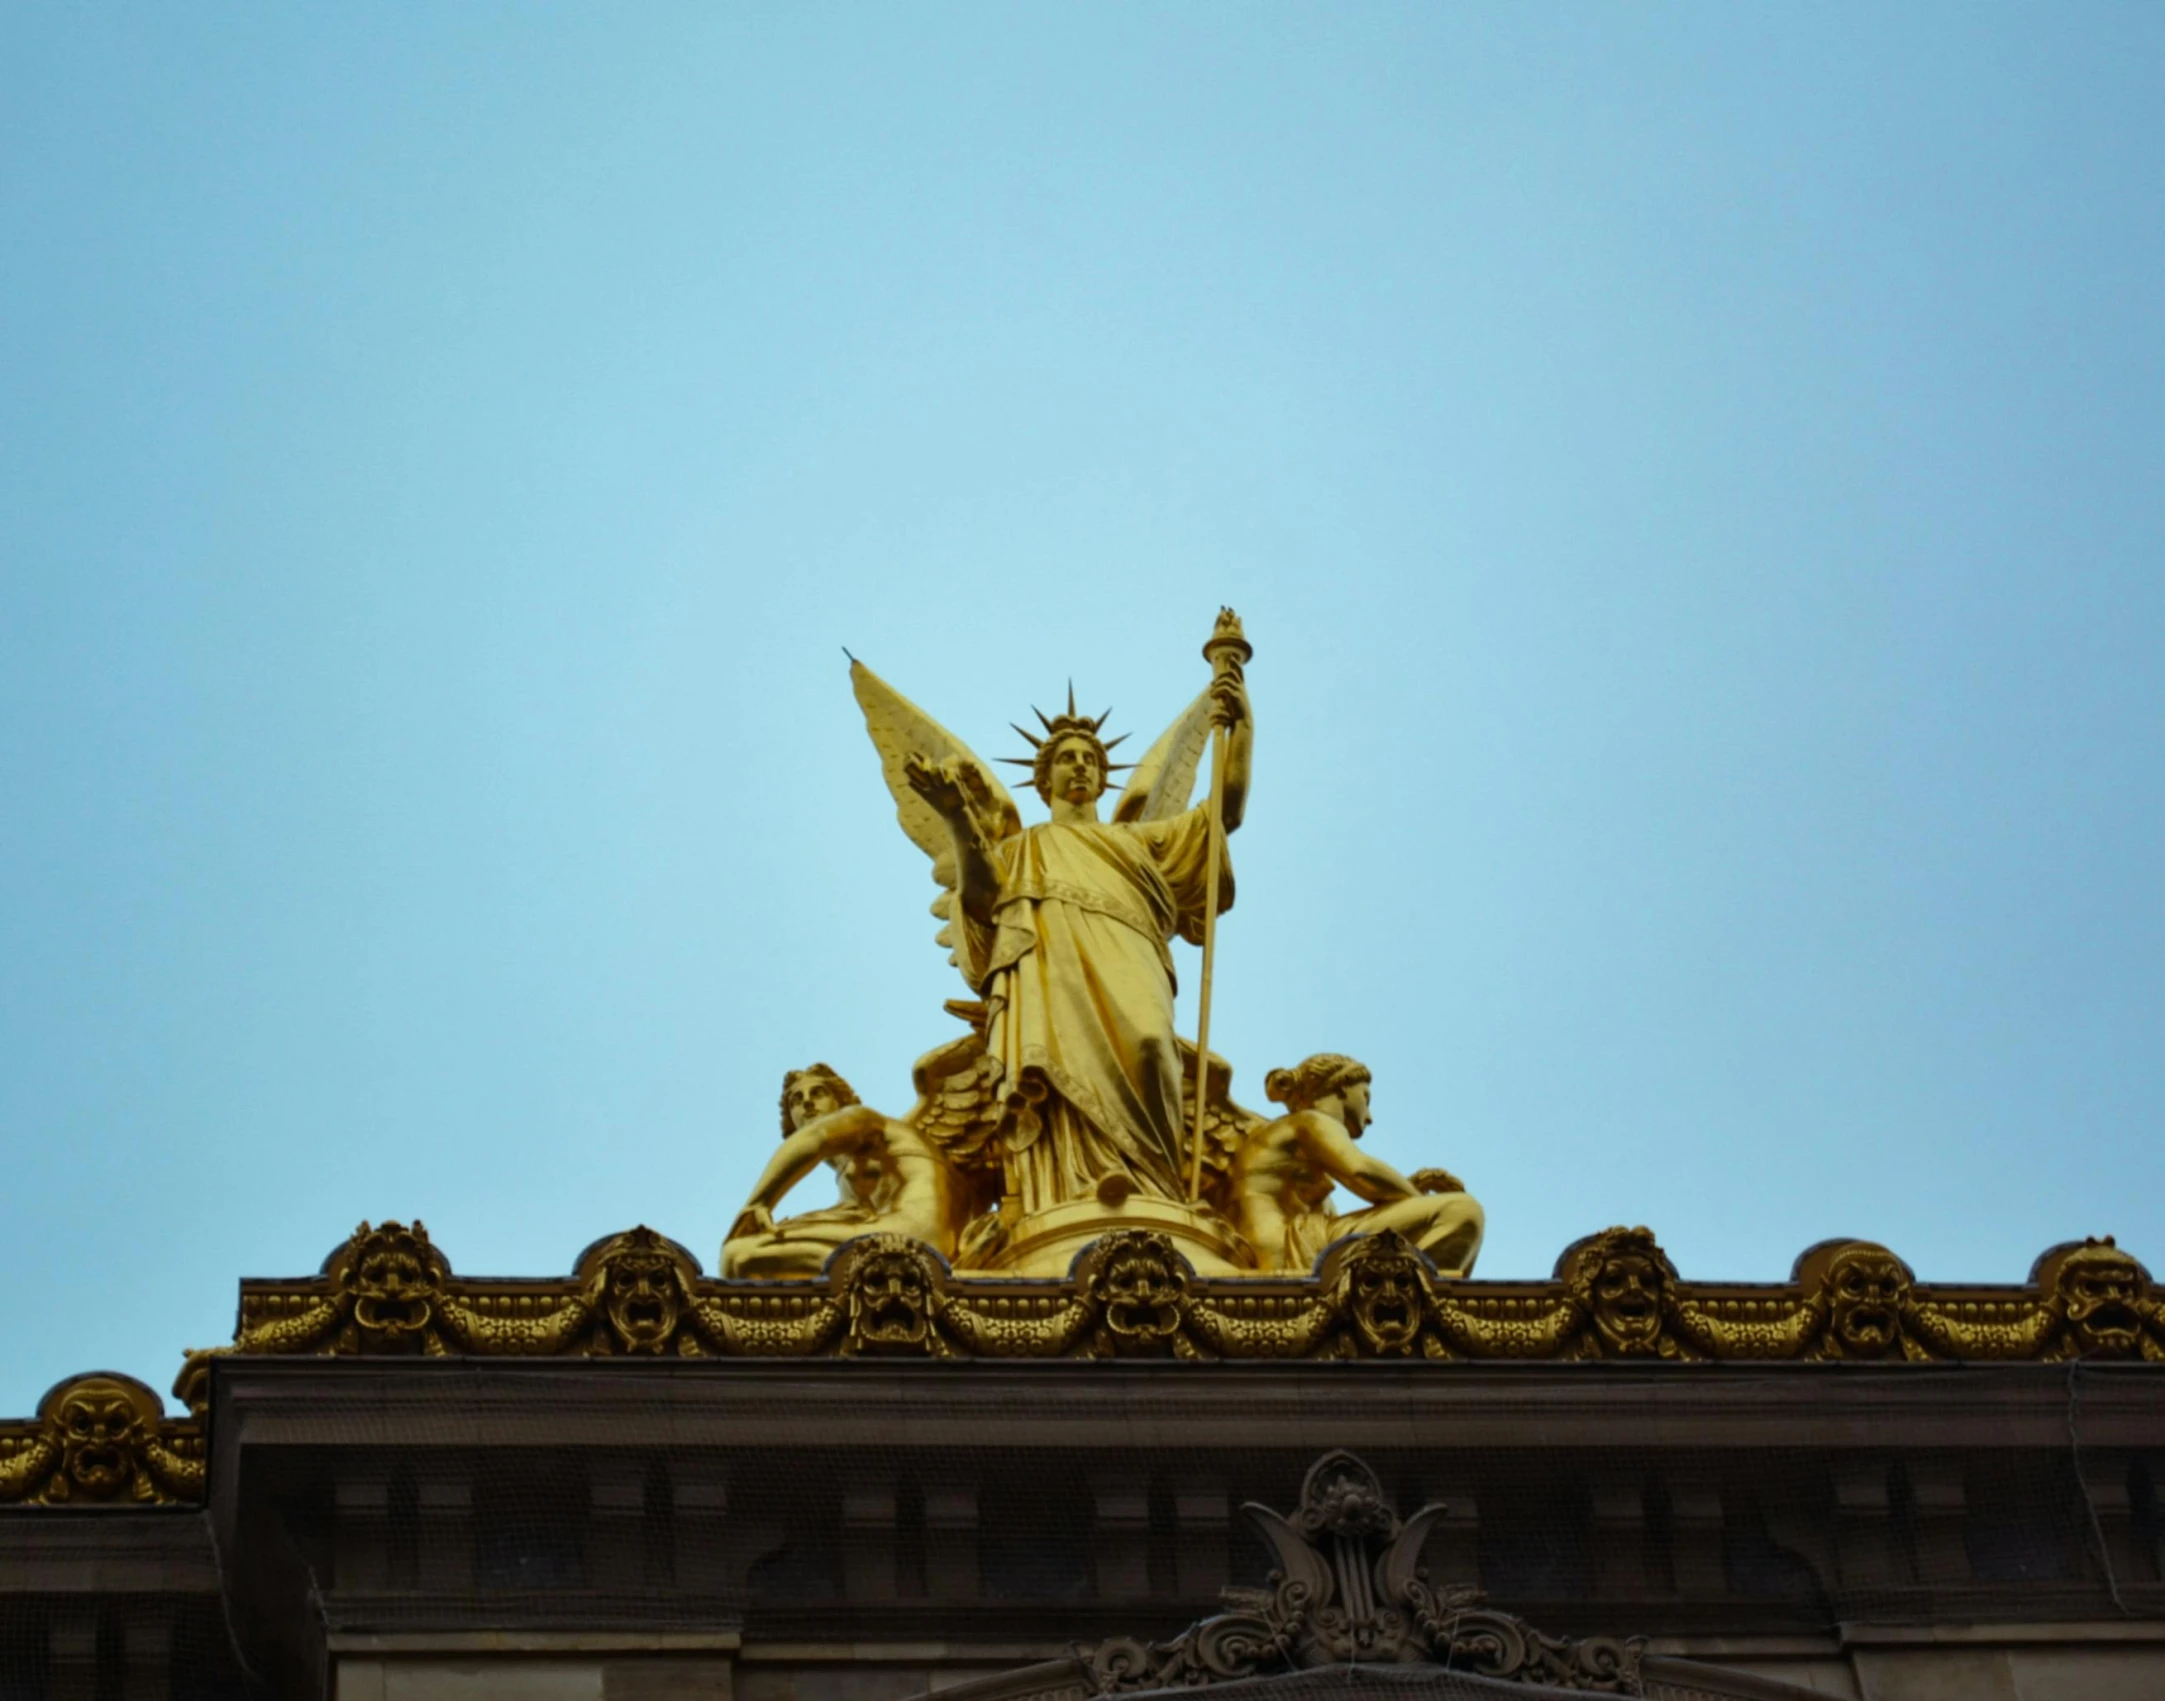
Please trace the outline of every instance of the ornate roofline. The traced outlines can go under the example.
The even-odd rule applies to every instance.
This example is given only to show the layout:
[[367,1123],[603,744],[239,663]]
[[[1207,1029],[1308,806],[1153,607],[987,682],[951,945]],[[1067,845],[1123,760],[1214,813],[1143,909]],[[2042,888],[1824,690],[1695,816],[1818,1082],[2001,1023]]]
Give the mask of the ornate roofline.
[[[1828,1241],[1806,1250],[1786,1284],[1704,1283],[1681,1279],[1649,1231],[1615,1227],[1571,1244],[1548,1282],[1445,1279],[1401,1237],[1387,1233],[1336,1242],[1309,1277],[1198,1277],[1172,1240],[1151,1231],[1119,1230],[1091,1246],[1064,1281],[959,1277],[924,1244],[884,1234],[845,1243],[816,1280],[755,1282],[709,1278],[684,1247],[643,1226],[593,1242],[568,1278],[460,1278],[420,1223],[361,1225],[311,1278],[243,1281],[234,1342],[188,1353],[173,1393],[200,1418],[212,1360],[226,1354],[789,1358],[888,1355],[936,1358],[1413,1359],[1444,1366],[1454,1361],[1874,1361],[1912,1364],[2115,1359],[2165,1364],[2165,1299],[2142,1265],[2108,1239],[2062,1244],[2040,1256],[2026,1285],[1926,1285],[1876,1242]],[[57,1384],[33,1418],[0,1425],[0,1503],[136,1504],[199,1497],[203,1472],[198,1425],[166,1418],[149,1388],[101,1371]],[[96,1468],[68,1466],[89,1445]]]

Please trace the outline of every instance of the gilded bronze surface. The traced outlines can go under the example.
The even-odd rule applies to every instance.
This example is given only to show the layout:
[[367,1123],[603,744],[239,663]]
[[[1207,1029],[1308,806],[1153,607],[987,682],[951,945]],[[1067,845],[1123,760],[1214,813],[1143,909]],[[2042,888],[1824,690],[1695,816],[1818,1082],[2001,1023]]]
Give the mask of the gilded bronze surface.
[[107,1371],[70,1377],[46,1393],[32,1421],[0,1424],[0,1503],[79,1507],[138,1506],[193,1501],[201,1498],[205,1472],[199,1424],[166,1419],[158,1396],[138,1380]]
[[[1361,1080],[1309,1082],[1322,1056],[1271,1077],[1302,1086],[1277,1120],[1245,1110],[1230,1099],[1232,1067],[1213,1057],[1205,1070],[1217,917],[1235,898],[1226,838],[1242,824],[1253,769],[1253,716],[1244,675],[1254,649],[1227,608],[1203,647],[1210,681],[1133,766],[1106,820],[1100,807],[1116,770],[1105,715],[1079,713],[1070,687],[1064,712],[1039,719],[1020,758],[1049,819],[1030,826],[988,762],[853,657],[852,685],[904,833],[931,860],[943,943],[972,996],[947,1005],[970,1031],[918,1060],[915,1105],[899,1117],[872,1111],[824,1064],[784,1078],[784,1138],[731,1227],[720,1261],[725,1277],[815,1280],[836,1247],[857,1235],[900,1235],[924,1243],[960,1271],[1058,1279],[1101,1236],[1127,1227],[1166,1236],[1200,1275],[1308,1271],[1321,1247],[1347,1235],[1398,1230],[1452,1275],[1470,1273],[1482,1239],[1482,1210],[1453,1176],[1434,1168],[1407,1175],[1355,1147],[1368,1120],[1368,1072],[1342,1058]],[[1203,945],[1198,1033],[1193,1042],[1175,1032],[1173,937]],[[778,1218],[787,1193],[824,1161],[841,1179],[836,1205]],[[1206,750],[1212,757],[1208,802],[1190,807]],[[1343,1186],[1367,1207],[1339,1215],[1329,1200]]]
[[[1111,751],[1103,715],[1043,715],[1023,759],[1051,818],[1025,828],[1013,799],[970,750],[853,658],[853,685],[904,831],[932,859],[944,943],[974,996],[947,1005],[967,1028],[916,1060],[910,1109],[887,1116],[823,1063],[789,1072],[781,1089],[782,1139],[725,1239],[718,1278],[681,1245],[641,1225],[592,1243],[566,1279],[460,1278],[420,1223],[361,1224],[309,1280],[244,1282],[234,1342],[188,1354],[173,1393],[200,1419],[219,1355],[1064,1358],[1751,1361],[2165,1360],[2165,1305],[2144,1267],[2107,1238],[2050,1248],[2023,1286],[1929,1287],[1879,1244],[1831,1240],[1805,1252],[1785,1284],[1686,1282],[1646,1228],[1613,1227],[1571,1244],[1548,1281],[1473,1281],[1484,1212],[1447,1170],[1401,1171],[1366,1149],[1375,1080],[1356,1058],[1325,1052],[1268,1073],[1269,1117],[1234,1101],[1231,1066],[1174,1032],[1172,937],[1203,941],[1234,894],[1224,840],[1243,818],[1252,770],[1253,720],[1242,669],[1252,652],[1228,609],[1206,645],[1212,680],[1139,761],[1103,820]],[[0,1427],[0,1501],[79,1505],[152,1503],[201,1495],[202,1439],[137,1382],[102,1373],[60,1384],[31,1421]],[[791,1190],[825,1164],[840,1184],[834,1205],[779,1217]],[[1217,750],[1209,804],[1189,807],[1205,750]],[[1342,1214],[1331,1203],[1340,1188],[1364,1203]]]
[[1416,1357],[1429,1360],[1904,1361],[2131,1359],[2165,1363],[2165,1301],[2142,1265],[2107,1238],[2051,1248],[2026,1285],[1927,1287],[1888,1249],[1865,1241],[1824,1242],[1803,1254],[1786,1284],[1686,1282],[1647,1229],[1616,1227],[1571,1244],[1548,1282],[1452,1279],[1396,1229],[1351,1234],[1328,1245],[1309,1272],[1212,1276],[1198,1271],[1173,1236],[1143,1227],[1100,1233],[1065,1278],[989,1279],[958,1272],[920,1237],[878,1231],[841,1242],[811,1279],[710,1279],[686,1249],[643,1226],[595,1242],[567,1280],[457,1278],[420,1223],[360,1228],[310,1281],[244,1283],[239,1331],[232,1346],[190,1354],[174,1394],[200,1408],[209,1360],[221,1353],[639,1356],[1163,1357],[1181,1359]]
[[960,1273],[922,1237],[879,1230],[840,1241],[810,1278],[711,1278],[683,1246],[642,1225],[593,1242],[564,1279],[459,1277],[420,1223],[362,1224],[311,1279],[244,1281],[234,1342],[188,1353],[172,1392],[195,1416],[171,1420],[143,1383],[101,1371],[56,1385],[33,1419],[0,1426],[0,1503],[83,1506],[160,1504],[201,1498],[210,1365],[221,1355],[667,1357],[1155,1358],[1194,1362],[1293,1358],[1452,1361],[1824,1362],[2165,1361],[2165,1297],[2142,1264],[2108,1238],[2057,1245],[2038,1258],[2026,1285],[1923,1285],[1891,1250],[1870,1241],[1828,1241],[1805,1251],[1785,1284],[1703,1283],[1683,1280],[1648,1229],[1614,1227],[1571,1244],[1547,1282],[1453,1279],[1404,1234],[1388,1226],[1349,1234],[1326,1245],[1310,1272],[1200,1273],[1177,1238],[1149,1227],[1099,1232],[1063,1278],[989,1278]]

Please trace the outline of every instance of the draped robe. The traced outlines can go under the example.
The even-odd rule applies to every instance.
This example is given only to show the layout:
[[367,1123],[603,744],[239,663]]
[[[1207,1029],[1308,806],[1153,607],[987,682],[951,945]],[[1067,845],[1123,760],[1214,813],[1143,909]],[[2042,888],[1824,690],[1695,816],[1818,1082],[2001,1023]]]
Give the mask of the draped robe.
[[[1175,980],[1169,945],[1173,933],[1200,942],[1211,836],[1206,811],[1197,808],[1150,823],[1036,824],[996,846],[1002,879],[991,928],[966,921],[964,966],[987,1003],[986,1048],[1004,1067],[1003,1144],[1007,1191],[1023,1214],[1098,1195],[1100,1182],[1123,1177],[1131,1190],[1177,1199],[1185,1197],[1182,1072],[1173,1028]],[[1232,907],[1233,888],[1229,860],[1220,860],[1220,911]]]

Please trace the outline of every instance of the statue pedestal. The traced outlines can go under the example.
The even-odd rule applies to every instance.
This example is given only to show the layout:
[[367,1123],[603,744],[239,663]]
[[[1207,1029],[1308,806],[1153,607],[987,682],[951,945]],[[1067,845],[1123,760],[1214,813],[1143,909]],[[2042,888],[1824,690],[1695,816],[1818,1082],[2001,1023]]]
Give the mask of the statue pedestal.
[[991,1257],[961,1266],[963,1272],[992,1276],[1066,1278],[1075,1258],[1093,1242],[1118,1229],[1143,1229],[1162,1233],[1174,1242],[1200,1276],[1228,1276],[1246,1273],[1239,1261],[1238,1243],[1230,1228],[1214,1214],[1185,1202],[1135,1195],[1114,1206],[1095,1200],[1077,1200],[1019,1218]]

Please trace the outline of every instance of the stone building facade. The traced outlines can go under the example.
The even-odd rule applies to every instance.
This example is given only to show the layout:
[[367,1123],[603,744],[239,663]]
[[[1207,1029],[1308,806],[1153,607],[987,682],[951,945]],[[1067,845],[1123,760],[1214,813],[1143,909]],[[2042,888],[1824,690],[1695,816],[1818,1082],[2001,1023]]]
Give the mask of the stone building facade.
[[[177,1389],[192,1415],[164,1417],[123,1377],[78,1378],[1,1439],[0,1694],[68,1701],[245,1696],[384,1701],[529,1695],[575,1701],[899,1701],[937,1689],[993,1701],[1107,1693],[1103,1649],[1164,1643],[1285,1570],[1245,1507],[1296,1509],[1322,1456],[1357,1455],[1399,1521],[1416,1520],[1423,1586],[1562,1641],[1630,1644],[1638,1694],[2110,1700],[2165,1695],[2165,1605],[2158,1482],[2165,1469],[2165,1351],[2156,1289],[2133,1259],[2056,1248],[2025,1288],[1927,1289],[1893,1258],[1844,1300],[1840,1258],[1814,1248],[1789,1285],[1691,1285],[1630,1230],[1550,1283],[1442,1282],[1400,1246],[1337,1252],[1310,1281],[1202,1281],[1148,1236],[1116,1237],[1068,1282],[959,1282],[921,1251],[865,1246],[816,1284],[717,1284],[659,1236],[615,1236],[563,1282],[464,1281],[415,1230],[367,1230],[303,1283],[248,1282],[235,1349],[191,1360]],[[1538,1693],[1558,1676],[1456,1673],[1443,1642],[1410,1666],[1393,1654],[1373,1692]],[[1226,1690],[1297,1678],[1265,1661]]]

